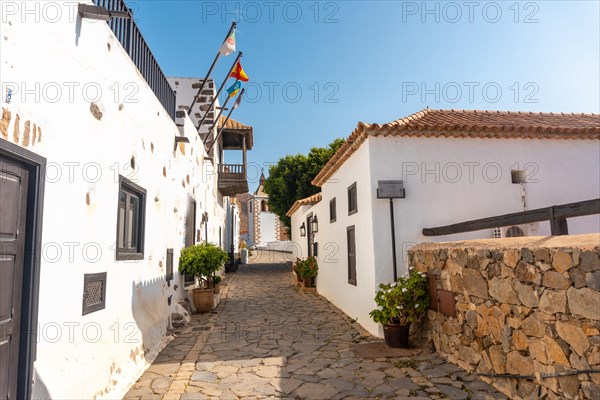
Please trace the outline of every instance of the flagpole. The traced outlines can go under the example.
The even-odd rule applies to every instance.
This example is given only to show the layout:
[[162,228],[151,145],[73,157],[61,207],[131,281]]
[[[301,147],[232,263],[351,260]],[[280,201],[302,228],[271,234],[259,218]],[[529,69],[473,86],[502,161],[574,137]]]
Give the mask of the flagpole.
[[214,128],[222,114],[225,109],[228,102],[232,96],[228,96],[224,104],[222,105],[220,110],[213,124],[209,129],[208,131],[211,132]]
[[215,144],[220,136],[232,114],[239,104],[245,91],[245,87],[244,89],[242,89],[234,105],[229,112],[221,128],[218,132],[216,136],[206,153],[209,154]]
[[[191,111],[202,91],[219,58],[221,54],[220,48],[216,56],[212,63],[206,76],[202,82],[200,88],[197,93],[197,94],[193,99],[192,103],[189,108],[188,115],[190,115]],[[227,34],[223,43],[227,40],[237,25],[235,21],[232,21],[232,24]]]
[[241,57],[242,57],[243,53],[240,51],[237,56],[231,67],[224,80],[212,101],[205,113],[203,117],[199,123],[196,128],[198,134],[203,123],[206,119],[209,113],[221,92],[227,80],[231,74]]

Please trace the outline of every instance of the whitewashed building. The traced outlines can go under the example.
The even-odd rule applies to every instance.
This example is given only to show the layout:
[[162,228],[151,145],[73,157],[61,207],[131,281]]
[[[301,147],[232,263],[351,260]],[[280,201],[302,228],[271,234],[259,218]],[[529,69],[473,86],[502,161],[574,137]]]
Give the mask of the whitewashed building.
[[[291,237],[303,255],[316,254],[319,260],[318,291],[371,332],[381,336],[380,328],[367,315],[376,306],[373,299],[378,283],[393,281],[391,226],[389,200],[377,198],[378,181],[402,179],[407,196],[393,201],[398,274],[406,273],[406,250],[421,242],[462,240],[507,235],[507,228],[433,237],[424,237],[421,230],[465,221],[592,199],[600,198],[600,116],[591,114],[566,114],[437,110],[427,109],[393,122],[381,125],[360,123],[348,139],[312,181],[323,190],[319,195],[296,202],[288,213],[292,220]],[[569,232],[574,234],[600,231],[600,215],[569,219]],[[529,236],[550,234],[549,224],[541,222],[512,228]],[[318,220],[318,232],[308,230],[315,215]],[[302,224],[307,233],[301,238],[300,231]]]
[[263,172],[261,174],[258,186],[248,201],[249,235],[250,240],[249,245],[257,247],[268,248],[279,250],[286,249],[288,237],[286,228],[277,215],[270,211],[269,204],[269,196],[264,190],[265,177]]
[[[220,151],[208,154],[193,122],[184,112],[176,114],[177,98],[122,1],[111,1],[109,5],[130,18],[111,18],[110,23],[81,17],[76,2],[52,2],[57,18],[38,15],[46,2],[11,2],[11,8],[2,7],[1,38],[0,196],[2,208],[0,219],[0,336],[0,398],[89,399],[120,398],[141,374],[163,345],[172,313],[181,311],[184,281],[177,271],[180,248],[205,240],[219,244],[225,233],[225,196],[231,195],[218,172],[223,159]],[[243,169],[235,178],[244,181]]]

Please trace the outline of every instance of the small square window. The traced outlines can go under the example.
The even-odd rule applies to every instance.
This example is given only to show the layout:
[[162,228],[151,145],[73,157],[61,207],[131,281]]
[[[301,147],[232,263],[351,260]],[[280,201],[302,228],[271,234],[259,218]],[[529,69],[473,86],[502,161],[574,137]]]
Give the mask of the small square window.
[[526,170],[511,170],[511,180],[513,184],[519,184],[526,183]]
[[329,205],[330,219],[330,223],[332,223],[336,221],[336,198],[331,199]]
[[117,236],[116,257],[117,261],[128,260],[140,260],[144,258],[143,252],[144,248],[145,205],[146,201],[146,190],[121,176],[119,182],[119,195],[117,225]]
[[106,282],[107,272],[102,273],[88,274],[84,274],[84,280],[82,308],[82,316],[105,308],[106,298]]
[[357,212],[357,193],[356,182],[349,187],[348,188],[348,215],[351,215]]

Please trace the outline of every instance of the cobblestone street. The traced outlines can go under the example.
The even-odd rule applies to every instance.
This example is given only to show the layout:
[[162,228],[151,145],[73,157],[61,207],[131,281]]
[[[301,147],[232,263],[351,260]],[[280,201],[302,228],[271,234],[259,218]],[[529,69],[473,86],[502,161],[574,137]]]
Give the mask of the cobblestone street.
[[312,293],[299,293],[295,287],[290,268],[283,264],[253,264],[240,267],[237,273],[228,275],[227,285],[215,314],[193,315],[189,326],[176,333],[177,337],[169,343],[127,395],[125,399],[259,399],[268,398],[291,399],[362,399],[369,398],[392,399],[501,399],[506,398],[473,375],[468,374],[436,355],[414,350],[406,350],[403,357],[365,358],[353,350],[356,343],[376,340],[323,298]]

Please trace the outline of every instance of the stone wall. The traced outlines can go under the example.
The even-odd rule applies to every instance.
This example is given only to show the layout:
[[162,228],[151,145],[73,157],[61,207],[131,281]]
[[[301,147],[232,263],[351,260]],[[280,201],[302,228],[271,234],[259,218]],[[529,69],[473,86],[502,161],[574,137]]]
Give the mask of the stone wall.
[[454,293],[456,316],[452,317],[430,309],[420,332],[423,344],[435,346],[436,351],[468,370],[485,375],[490,382],[509,397],[516,398],[580,399],[600,399],[600,372],[574,373],[578,371],[600,370],[600,234],[553,237],[532,237],[444,243],[425,243],[409,249],[409,262],[411,267],[434,274],[438,289],[448,290]]

